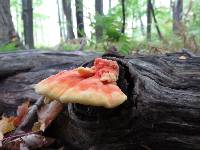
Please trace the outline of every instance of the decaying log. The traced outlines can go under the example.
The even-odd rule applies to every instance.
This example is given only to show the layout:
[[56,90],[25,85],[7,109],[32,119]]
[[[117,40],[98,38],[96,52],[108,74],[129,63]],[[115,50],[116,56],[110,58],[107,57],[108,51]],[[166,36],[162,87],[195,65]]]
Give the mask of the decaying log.
[[[127,101],[115,109],[107,109],[99,107],[84,106],[77,104],[68,104],[65,109],[46,131],[45,135],[60,139],[65,145],[67,149],[114,150],[130,149],[143,150],[196,150],[200,149],[200,57],[196,56],[194,57],[182,52],[156,56],[145,56],[141,55],[135,56],[120,57],[111,54],[102,56],[105,58],[117,61],[120,67],[120,72],[118,85],[128,97]],[[13,110],[13,106],[19,104],[25,97],[31,99],[37,98],[36,94],[31,91],[29,85],[33,84],[51,74],[55,73],[60,69],[74,67],[86,61],[85,66],[89,66],[93,63],[90,60],[97,56],[91,53],[87,54],[70,54],[60,55],[59,52],[55,54],[48,52],[44,53],[40,52],[32,52],[31,56],[27,53],[24,62],[31,62],[32,56],[37,55],[34,60],[39,62],[34,65],[40,69],[25,69],[24,64],[22,70],[18,64],[18,70],[12,71],[12,64],[10,64],[11,71],[1,76],[2,80],[0,85],[0,89],[1,103],[7,106],[7,108],[0,107],[0,111]],[[4,58],[10,55],[16,58],[21,54],[1,54],[0,58]],[[42,56],[47,59],[44,62],[36,57],[43,59]],[[28,88],[28,96],[23,88]],[[21,87],[16,84],[24,83]],[[4,87],[8,87],[6,91]],[[66,56],[66,63],[64,60]],[[54,57],[51,59],[47,58]],[[54,65],[51,64],[53,61]]]
[[[129,149],[176,150],[200,149],[200,57],[190,57],[184,53],[176,53],[159,56],[133,56],[122,58],[117,58],[110,55],[108,57],[104,56],[104,58],[116,60],[120,66],[120,74],[118,84],[123,91],[128,95],[128,101],[117,108],[109,110],[103,108],[99,108],[79,105],[77,104],[68,104],[68,114],[66,116],[66,123],[60,124],[58,123],[65,117],[61,116],[61,119],[57,119],[49,132],[54,128],[57,129],[57,136],[65,140],[65,141],[71,149],[98,149],[102,150],[119,149]],[[87,63],[86,66],[89,66],[93,63]]]

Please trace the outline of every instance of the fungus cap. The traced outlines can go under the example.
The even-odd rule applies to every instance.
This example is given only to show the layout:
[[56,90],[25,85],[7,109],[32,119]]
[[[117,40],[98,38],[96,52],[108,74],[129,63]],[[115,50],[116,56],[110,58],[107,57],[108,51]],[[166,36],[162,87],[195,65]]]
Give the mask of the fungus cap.
[[119,68],[117,62],[100,58],[96,58],[94,64],[94,66],[90,68],[86,67],[87,68],[81,67],[68,71],[63,71],[55,75],[53,75],[48,78],[43,80],[37,84],[36,83],[35,90],[36,92],[49,98],[54,100],[58,100],[63,103],[77,103],[87,105],[98,106],[102,106],[106,108],[112,108],[117,106],[124,102],[128,98],[120,89],[116,84],[117,78],[118,80]]

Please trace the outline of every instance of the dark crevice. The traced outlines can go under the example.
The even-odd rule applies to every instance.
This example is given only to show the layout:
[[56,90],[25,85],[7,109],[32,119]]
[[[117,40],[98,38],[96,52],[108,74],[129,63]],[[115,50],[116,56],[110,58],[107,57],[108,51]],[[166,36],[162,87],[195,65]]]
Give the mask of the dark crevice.
[[0,73],[0,83],[2,80],[6,80],[5,79],[16,75],[17,74],[21,73],[28,72],[33,68],[31,67],[27,68],[24,68],[16,70],[2,71],[2,73]]

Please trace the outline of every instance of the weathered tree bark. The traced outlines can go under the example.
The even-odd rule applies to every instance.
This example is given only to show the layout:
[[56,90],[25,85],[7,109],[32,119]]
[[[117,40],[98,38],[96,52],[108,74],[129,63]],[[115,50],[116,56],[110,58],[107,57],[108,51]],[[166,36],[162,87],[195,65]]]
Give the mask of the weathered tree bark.
[[13,36],[17,36],[16,35],[14,27],[12,20],[12,18],[10,10],[10,0],[0,0],[0,46],[5,45],[3,44],[7,44],[12,40]]
[[[45,135],[55,137],[62,140],[68,150],[77,149],[118,150],[124,149],[127,150],[131,149],[146,150],[196,150],[200,149],[200,76],[200,57],[191,54],[184,50],[183,52],[180,52],[156,56],[145,56],[141,55],[124,57],[111,54],[104,55],[103,58],[105,58],[117,61],[120,67],[120,72],[119,79],[117,84],[128,97],[127,101],[115,109],[106,109],[98,107],[85,106],[77,104],[69,104],[63,113],[57,118],[46,132]],[[57,72],[61,69],[75,67],[86,61],[89,61],[82,66],[90,66],[92,63],[91,59],[99,55],[92,53],[85,54],[80,52],[73,52],[69,53],[63,52],[22,52],[20,53],[0,54],[0,75],[1,80],[0,89],[0,96],[1,100],[0,110],[6,112],[13,112],[17,105],[27,98],[33,101],[39,97],[31,90],[30,86],[49,75]],[[10,64],[11,60],[16,63]]]
[[62,0],[63,10],[64,13],[66,17],[67,25],[67,39],[74,39],[75,37],[73,30],[73,23],[72,19],[71,4],[71,0]]
[[85,35],[84,27],[83,14],[83,0],[75,0],[76,12],[77,27],[77,34],[79,38],[86,36]]
[[[96,16],[100,15],[101,17],[103,14],[103,0],[95,0],[95,10]],[[98,41],[102,39],[103,31],[103,29],[101,25],[98,25],[98,22],[95,27],[96,41]]]
[[24,34],[25,46],[28,48],[26,49],[30,49],[34,48],[34,44],[33,31],[33,15],[32,0],[22,0],[22,6],[23,10],[22,15],[23,20]]
[[173,31],[176,35],[178,33],[176,32],[180,32],[178,30],[181,19],[182,21],[183,11],[183,0],[177,0],[174,2],[173,3],[172,7],[173,11],[172,9],[173,17]]
[[[137,56],[121,58],[111,57],[103,57],[117,61],[121,68],[118,85],[127,95],[129,100],[117,108],[110,110],[102,108],[91,107],[74,104],[68,105],[68,122],[62,126],[59,125],[62,117],[55,124],[54,128],[61,129],[63,134],[62,138],[66,139],[66,143],[70,143],[73,148],[80,149],[101,149],[105,150],[114,149],[137,149],[174,150],[181,149],[179,150],[200,149],[200,95],[199,91],[200,87],[200,74],[199,57],[192,57],[187,53],[176,53],[160,56]],[[180,59],[182,55],[187,59]]]
[[151,41],[151,26],[152,22],[151,9],[151,0],[148,0],[147,3],[147,41]]

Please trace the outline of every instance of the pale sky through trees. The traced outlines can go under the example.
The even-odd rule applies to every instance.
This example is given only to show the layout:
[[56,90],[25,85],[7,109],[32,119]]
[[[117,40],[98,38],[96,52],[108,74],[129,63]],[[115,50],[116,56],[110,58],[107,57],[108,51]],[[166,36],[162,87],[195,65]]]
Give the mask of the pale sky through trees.
[[[54,46],[60,43],[60,35],[58,20],[57,4],[57,0],[43,0],[43,4],[40,6],[34,9],[35,12],[39,13],[48,17],[47,19],[44,19],[40,21],[38,25],[41,26],[41,29],[36,30],[35,36],[35,44],[41,46]],[[84,21],[86,36],[89,38],[91,35],[92,29],[90,26],[90,21],[89,16],[94,15],[95,12],[94,3],[96,1],[92,0],[83,0],[84,6]],[[76,33],[76,26],[75,9],[74,4],[75,6],[75,0],[72,0],[73,10],[72,8],[73,21],[74,33]],[[104,14],[107,14],[109,7],[109,1],[107,0],[105,0],[103,1],[104,5]],[[159,5],[168,5],[169,7],[169,0],[164,0],[166,1],[161,0],[156,4]],[[120,0],[112,0],[112,7],[116,5],[119,1]],[[16,23],[16,21],[15,16],[12,12],[13,16],[13,21],[15,25]],[[130,24],[129,22],[127,26],[129,29]],[[144,17],[144,21],[145,23],[145,19]],[[62,9],[62,8],[63,7],[59,8]]]
[[[36,45],[44,45],[53,46],[57,45],[60,41],[59,28],[58,19],[57,4],[57,0],[53,0],[47,1],[43,0],[43,5],[33,11],[36,11],[44,15],[48,16],[48,19],[46,19],[41,22],[43,27],[43,33],[39,33],[37,34],[42,34],[46,35],[44,37],[46,38],[41,38],[43,37],[38,35],[38,37],[36,43]],[[94,3],[96,1],[92,0],[83,0],[84,6],[84,18],[85,30],[87,37],[90,37],[91,31],[92,33],[92,29],[90,26],[90,21],[89,16],[90,14],[94,15],[95,12]],[[72,8],[73,18],[74,33],[76,33],[76,22],[74,4],[75,6],[75,0],[72,0],[73,10]],[[108,0],[104,0],[104,13],[106,14],[108,11]],[[117,5],[118,0],[114,0],[112,1],[112,5],[113,7],[116,3]]]

